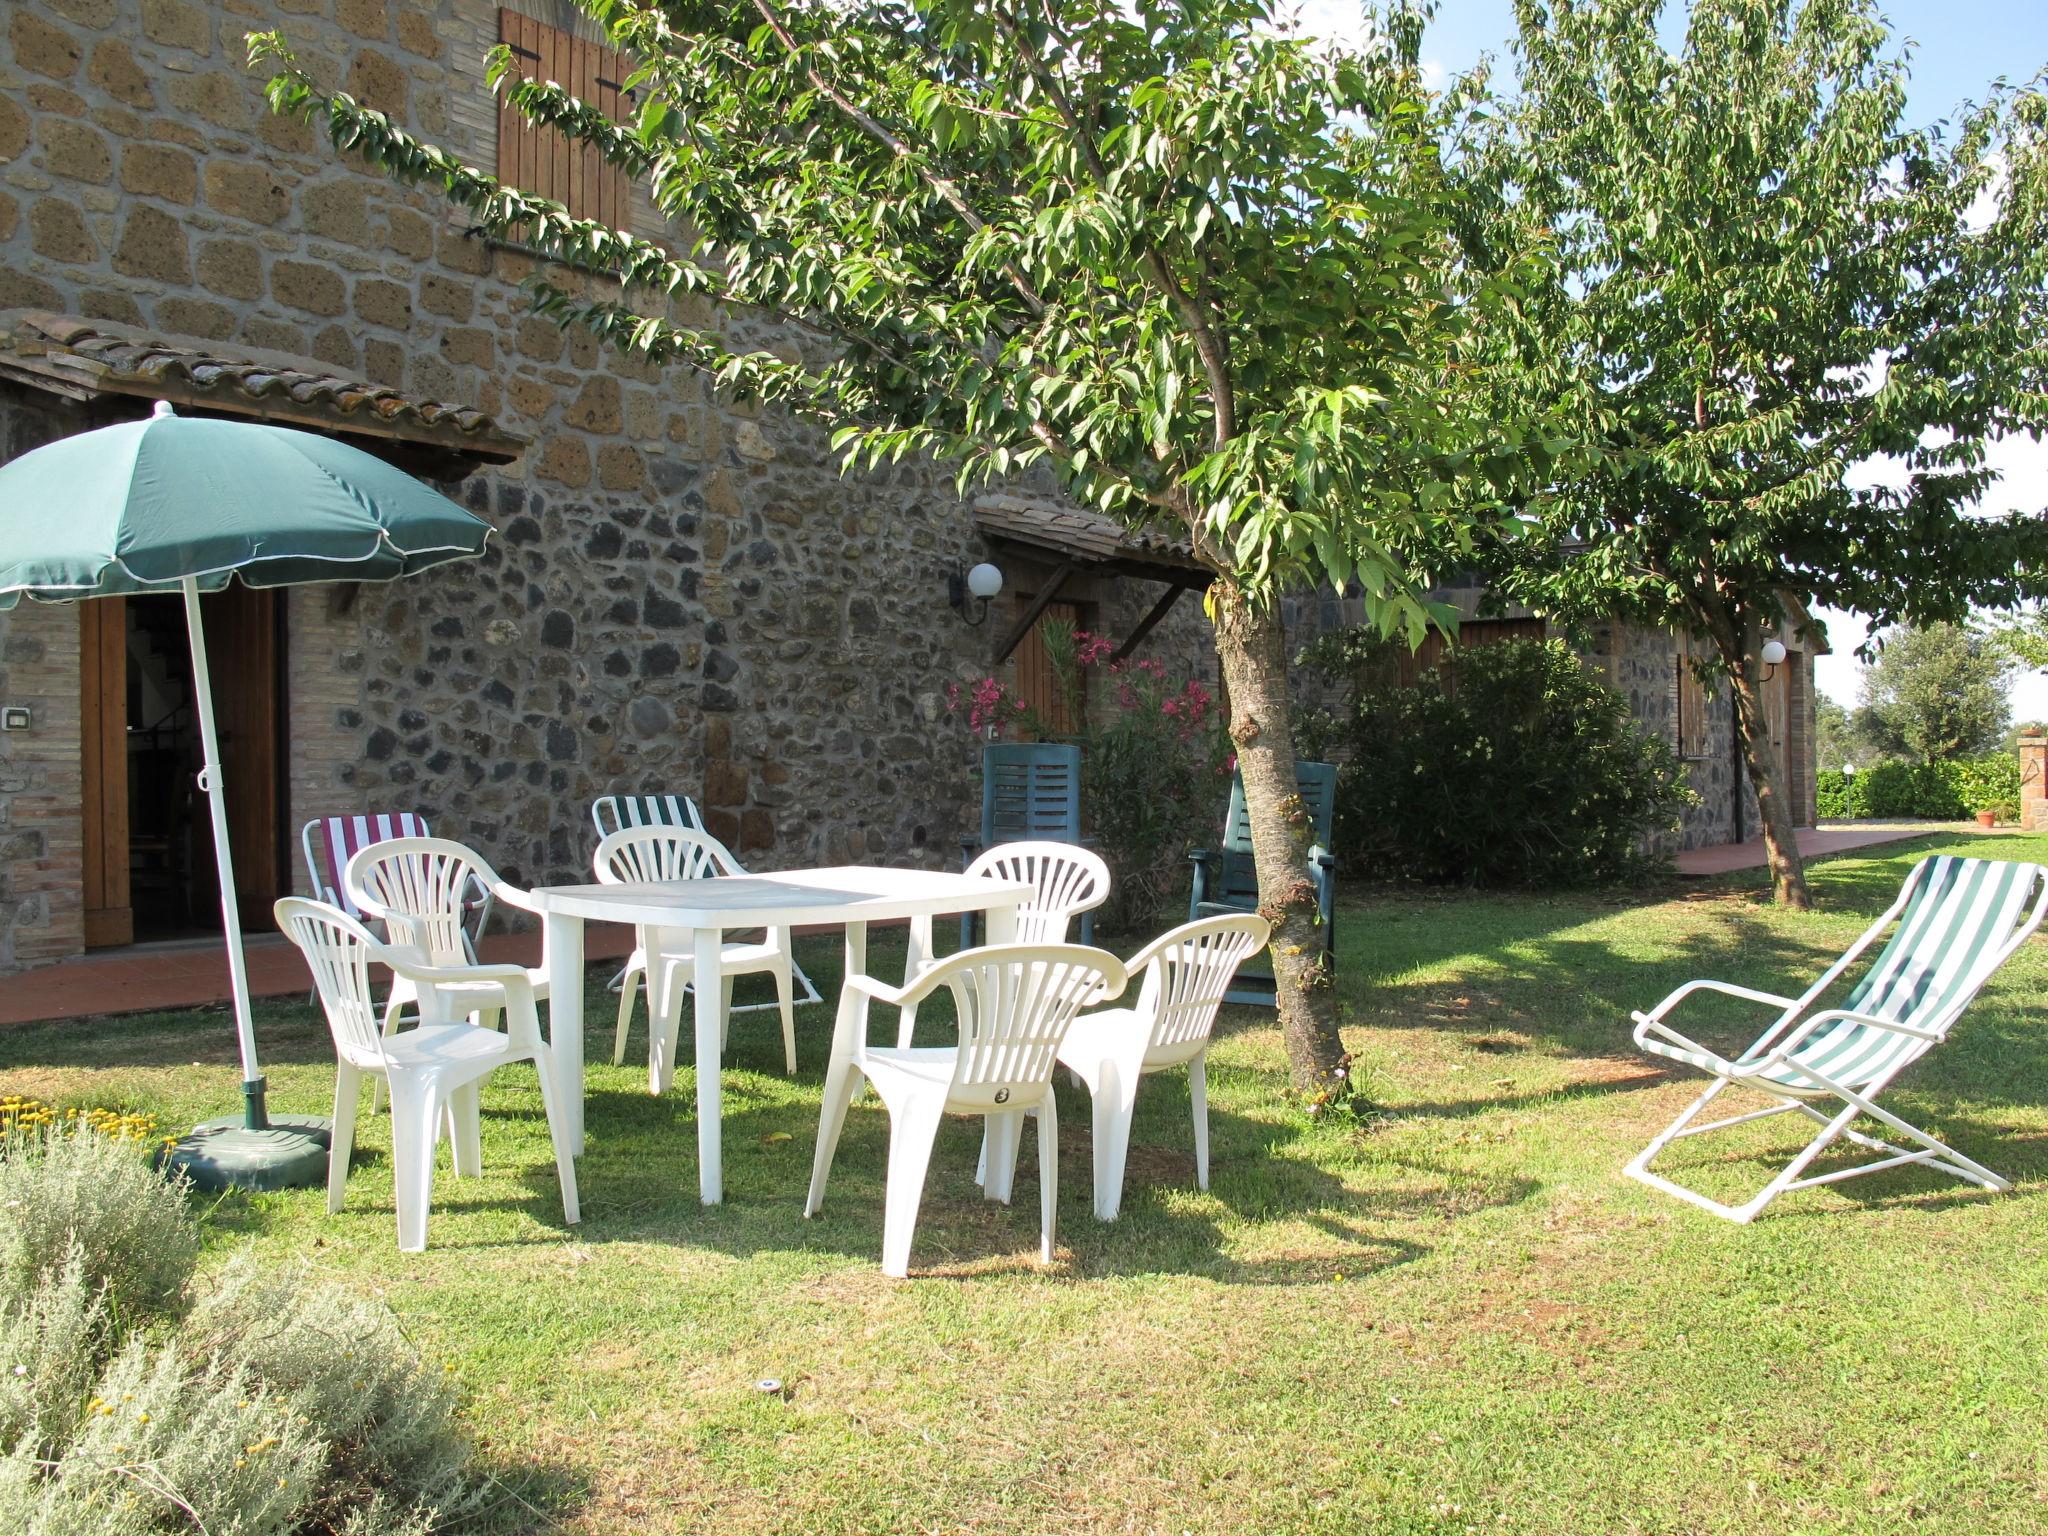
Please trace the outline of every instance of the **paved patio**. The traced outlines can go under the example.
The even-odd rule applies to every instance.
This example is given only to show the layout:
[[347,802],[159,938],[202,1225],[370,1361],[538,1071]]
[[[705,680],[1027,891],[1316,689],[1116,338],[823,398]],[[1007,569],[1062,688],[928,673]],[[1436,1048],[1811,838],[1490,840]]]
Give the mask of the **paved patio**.
[[[228,1004],[229,980],[225,948],[218,938],[168,944],[132,946],[38,968],[8,978],[0,991],[0,1026],[48,1020]],[[279,934],[249,935],[245,948],[251,995],[257,998],[308,996],[312,982],[299,951]],[[539,964],[539,932],[488,935],[482,944],[483,961]],[[587,938],[587,955],[592,961],[622,959],[632,947],[630,929],[593,924]]]
[[[1802,856],[1808,858],[1901,841],[1937,833],[1982,832],[1977,823],[1909,822],[1882,822],[1837,823],[1797,830],[1797,841]],[[1766,866],[1768,857],[1761,837],[1743,843],[1708,846],[1677,854],[1675,862],[1680,875],[1707,876]]]

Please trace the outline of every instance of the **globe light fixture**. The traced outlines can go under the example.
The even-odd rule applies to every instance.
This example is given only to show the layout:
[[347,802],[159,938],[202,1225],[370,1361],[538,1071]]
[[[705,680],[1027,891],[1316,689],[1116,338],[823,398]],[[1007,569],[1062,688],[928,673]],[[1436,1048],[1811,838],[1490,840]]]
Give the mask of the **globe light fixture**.
[[[960,611],[967,624],[977,626],[985,621],[991,601],[1003,591],[1004,579],[1001,570],[991,563],[981,562],[970,568],[963,576],[956,572],[948,576],[948,598],[950,606]],[[967,613],[970,598],[980,604],[971,617]]]
[[1774,638],[1765,642],[1760,651],[1760,658],[1764,665],[1764,676],[1766,680],[1770,679],[1776,667],[1786,660],[1788,653],[1787,648],[1782,641]]

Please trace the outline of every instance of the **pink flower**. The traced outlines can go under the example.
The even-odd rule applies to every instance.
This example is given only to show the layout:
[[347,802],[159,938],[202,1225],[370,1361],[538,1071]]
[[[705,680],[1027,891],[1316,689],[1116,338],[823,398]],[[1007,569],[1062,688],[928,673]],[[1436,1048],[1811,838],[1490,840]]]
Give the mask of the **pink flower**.
[[1090,666],[1098,664],[1112,653],[1115,647],[1111,638],[1105,635],[1076,630],[1074,634],[1076,663],[1082,666]]

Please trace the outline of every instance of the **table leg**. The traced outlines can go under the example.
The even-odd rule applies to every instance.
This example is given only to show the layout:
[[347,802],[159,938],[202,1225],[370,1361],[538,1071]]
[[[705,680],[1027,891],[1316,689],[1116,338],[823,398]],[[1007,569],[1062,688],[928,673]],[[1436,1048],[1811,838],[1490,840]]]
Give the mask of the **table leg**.
[[[842,986],[828,1059],[818,1137],[814,1152],[814,1167],[805,1207],[806,1217],[816,1215],[821,1206],[826,1177],[848,1102],[843,1084],[853,1068],[856,1022],[862,1015],[857,996]],[[866,972],[866,924],[848,923],[845,933],[843,978]]]
[[707,928],[695,932],[694,1005],[699,1156],[700,1160],[700,1198],[706,1206],[722,1203],[722,1095],[721,1050],[723,989],[720,976],[723,946],[721,929]]
[[578,1156],[584,1149],[584,1038],[583,1019],[584,923],[581,918],[548,911],[544,916],[544,950],[548,974],[550,1059],[558,1100],[569,1129],[568,1142]]
[[[983,1143],[977,1166],[977,1181],[983,1185],[985,1198],[1006,1203],[1010,1201],[1016,1159],[1023,1128],[1021,1115],[985,1116]],[[987,942],[991,945],[1015,943],[1018,921],[1016,904],[989,907],[984,913]]]
[[[930,961],[933,947],[933,919],[927,916],[912,918],[909,923],[904,984],[908,985]],[[916,1005],[912,1004],[900,1010],[898,1048],[907,1048],[912,1045],[917,1011]]]

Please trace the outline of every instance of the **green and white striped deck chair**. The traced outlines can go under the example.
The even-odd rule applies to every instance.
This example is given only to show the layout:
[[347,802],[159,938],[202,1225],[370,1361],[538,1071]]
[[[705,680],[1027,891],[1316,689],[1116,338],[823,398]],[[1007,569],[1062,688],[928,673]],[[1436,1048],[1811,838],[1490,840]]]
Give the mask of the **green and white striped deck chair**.
[[[1705,979],[1681,986],[1649,1013],[1634,1013],[1636,1043],[1647,1052],[1706,1070],[1715,1078],[1709,1089],[1627,1166],[1627,1175],[1732,1221],[1746,1224],[1780,1193],[1918,1162],[1998,1192],[2011,1186],[2003,1179],[1877,1105],[1875,1100],[1899,1072],[1940,1043],[1987,979],[2039,927],[2048,908],[2048,870],[2033,864],[1939,855],[1916,864],[1892,907],[1823,975],[1796,1000]],[[1820,1131],[1759,1194],[1742,1206],[1726,1206],[1648,1170],[1651,1160],[1670,1142],[1785,1112],[1799,1112],[1821,1125]],[[1775,1022],[1740,1056],[1731,1061],[1685,1037],[1664,1021],[1679,1002],[1700,990],[1711,990],[1781,1010]],[[1778,1101],[1769,1107],[1698,1126],[1693,1121],[1724,1089],[1751,1087]],[[1838,1007],[1806,1012],[1889,927],[1894,931],[1879,956]],[[1885,1156],[1844,1169],[1802,1178],[1807,1166],[1839,1136]],[[1866,1114],[1917,1144],[1910,1150],[1849,1129]],[[1815,1101],[1841,1103],[1832,1113]]]
[[[686,828],[710,836],[695,800],[687,796],[652,794],[644,795],[607,795],[594,800],[590,812],[600,840],[626,827],[671,826]],[[821,995],[794,956],[789,933],[779,935],[785,953],[790,954],[793,980],[801,992],[794,1000],[796,1007],[821,1002]],[[737,1013],[779,1008],[774,1000],[733,1006],[728,1012]],[[626,972],[622,970],[611,982],[612,990],[620,989]],[[630,998],[622,1000],[622,1018],[631,1007]]]

